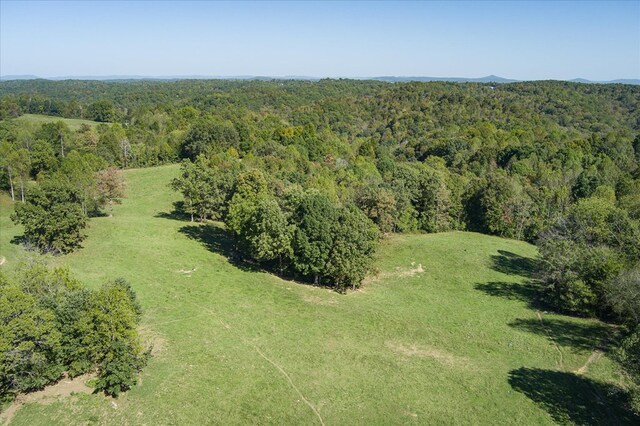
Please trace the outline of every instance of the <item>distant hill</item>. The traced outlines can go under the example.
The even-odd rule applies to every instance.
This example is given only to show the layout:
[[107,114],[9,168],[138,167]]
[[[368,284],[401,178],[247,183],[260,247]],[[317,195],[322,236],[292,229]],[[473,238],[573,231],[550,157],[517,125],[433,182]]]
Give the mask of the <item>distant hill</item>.
[[370,79],[374,80],[392,82],[400,82],[419,81],[424,82],[435,81],[458,82],[466,82],[489,83],[505,83],[516,82],[519,80],[505,78],[493,75],[477,78],[451,77],[406,77],[390,76],[374,77]]
[[601,84],[621,84],[640,85],[640,79],[619,79],[607,81],[594,81],[581,78],[577,78],[569,81],[572,82],[580,83]]
[[8,75],[6,76],[0,76],[0,81],[19,80],[26,80],[36,79],[40,78],[34,75]]
[[[201,79],[240,80],[257,80],[261,81],[280,80],[292,80],[319,81],[321,77],[291,75],[285,76],[268,76],[246,75],[230,76],[196,75],[154,76],[132,75],[108,75],[106,76],[71,76],[49,77],[44,79],[53,81],[66,80],[86,80],[109,81],[144,80],[159,81],[167,81]],[[438,81],[464,83],[468,82],[479,83],[511,83],[531,80],[523,80],[511,79],[493,75],[477,78],[455,77],[404,76],[347,77],[335,77],[358,80],[371,80],[395,83],[400,82],[425,82]],[[621,84],[640,85],[640,79],[617,79],[609,81],[594,81],[581,78],[577,78],[568,81],[576,83],[601,84]],[[9,75],[0,77],[0,81],[41,79],[34,75]]]

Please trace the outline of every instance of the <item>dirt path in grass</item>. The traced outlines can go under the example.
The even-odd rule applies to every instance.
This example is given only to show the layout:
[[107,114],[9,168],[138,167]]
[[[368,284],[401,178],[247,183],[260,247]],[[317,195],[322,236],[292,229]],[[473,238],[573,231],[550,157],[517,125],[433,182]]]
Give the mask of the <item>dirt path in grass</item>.
[[9,424],[19,409],[24,405],[28,403],[36,402],[45,404],[53,402],[53,399],[71,395],[75,393],[82,393],[91,394],[94,390],[84,383],[95,376],[86,374],[72,379],[64,378],[54,385],[48,386],[44,390],[18,395],[15,400],[4,412],[0,413],[0,423],[5,425]]
[[564,370],[563,359],[563,354],[559,346],[553,338],[551,334],[547,328],[543,320],[542,315],[540,311],[536,311],[536,314],[545,333],[549,339],[553,344],[555,348],[559,354],[559,366],[561,370]]
[[576,374],[580,375],[586,373],[590,364],[599,360],[603,353],[601,350],[594,350],[585,363],[585,364],[575,371]]
[[193,305],[215,317],[221,325],[232,333],[245,344],[251,347],[265,360],[280,372],[287,380],[289,384],[296,392],[304,402],[313,412],[317,417],[321,425],[325,426],[324,420],[314,405],[309,401],[295,384],[287,372],[279,365],[269,358],[261,351],[259,347],[246,339],[234,330],[233,330],[231,326],[224,321],[213,311],[204,306],[192,302]]
[[0,256],[0,266],[1,266],[6,262],[6,258],[2,256]]

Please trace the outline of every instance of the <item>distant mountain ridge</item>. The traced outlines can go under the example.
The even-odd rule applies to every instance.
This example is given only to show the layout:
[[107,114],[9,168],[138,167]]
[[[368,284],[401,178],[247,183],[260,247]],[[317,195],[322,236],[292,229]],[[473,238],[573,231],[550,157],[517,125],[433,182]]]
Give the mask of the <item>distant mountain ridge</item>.
[[[65,76],[44,78],[33,75],[7,75],[0,77],[0,81],[23,80],[42,79],[55,81],[64,80],[86,80],[109,81],[143,80],[158,81],[165,81],[199,79],[253,80],[267,81],[272,80],[296,80],[317,81],[323,79],[319,77],[290,75],[286,76],[257,76],[247,75],[229,76],[195,75],[154,76],[132,75],[83,76]],[[455,77],[404,76],[346,77],[332,77],[359,80],[371,80],[395,83],[400,82],[426,82],[437,81],[463,83],[469,82],[474,83],[493,83],[497,84],[539,80],[523,80],[511,79],[493,75],[477,78]],[[618,79],[607,81],[596,81],[579,78],[569,80],[557,80],[577,83],[600,84],[619,84],[640,85],[640,79]]]
[[407,77],[391,76],[373,77],[370,79],[374,80],[392,82],[403,82],[418,81],[425,82],[434,81],[457,82],[466,82],[489,83],[507,83],[516,82],[522,80],[509,79],[493,75],[477,78],[451,77]]

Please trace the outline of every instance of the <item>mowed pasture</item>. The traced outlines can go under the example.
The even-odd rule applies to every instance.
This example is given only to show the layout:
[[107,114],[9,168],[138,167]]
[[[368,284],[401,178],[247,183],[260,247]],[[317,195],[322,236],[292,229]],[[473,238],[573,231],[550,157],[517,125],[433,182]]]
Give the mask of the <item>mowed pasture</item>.
[[[393,235],[383,240],[376,259],[377,275],[369,277],[361,290],[342,295],[327,289],[285,280],[238,261],[232,254],[230,236],[219,223],[195,224],[174,213],[173,202],[181,198],[167,187],[170,179],[178,173],[177,165],[126,171],[128,198],[114,209],[114,217],[92,218],[82,249],[70,255],[50,259],[51,264],[66,265],[84,282],[92,287],[119,276],[128,280],[136,291],[143,308],[143,333],[154,354],[141,376],[139,385],[115,400],[98,395],[77,394],[24,405],[11,420],[14,425],[125,424],[475,424],[632,423],[637,421],[619,407],[624,380],[606,350],[606,341],[616,333],[613,327],[595,320],[573,318],[547,312],[537,302],[530,283],[536,248],[526,243],[472,233]],[[6,200],[2,201],[0,255],[7,258],[2,268],[10,273],[27,255],[11,240],[22,233],[7,219],[12,207]]]
[[30,123],[39,126],[46,123],[51,123],[61,121],[65,123],[70,129],[70,130],[75,131],[80,129],[82,125],[96,126],[101,123],[94,121],[82,119],[74,119],[52,116],[36,114],[25,114],[15,119],[18,121]]

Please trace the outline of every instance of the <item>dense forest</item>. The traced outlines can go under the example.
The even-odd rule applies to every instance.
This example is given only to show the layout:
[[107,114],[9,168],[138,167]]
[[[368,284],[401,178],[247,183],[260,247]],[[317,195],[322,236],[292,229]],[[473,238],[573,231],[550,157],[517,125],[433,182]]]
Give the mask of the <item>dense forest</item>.
[[[104,82],[31,80],[0,82],[0,184],[17,202],[14,220],[24,225],[26,242],[39,250],[63,254],[77,247],[87,218],[123,197],[118,169],[181,162],[180,174],[170,185],[185,197],[176,208],[188,220],[222,220],[234,236],[238,256],[278,273],[344,291],[359,286],[369,269],[377,241],[387,233],[468,230],[533,242],[540,248],[538,287],[541,300],[557,310],[583,316],[594,316],[624,324],[629,333],[621,342],[618,359],[640,383],[640,86],[585,84],[552,81],[502,84],[456,83],[391,83],[346,80],[296,81],[229,81],[225,80]],[[25,113],[92,120],[101,123],[73,130],[61,120],[39,125],[15,119]]]

